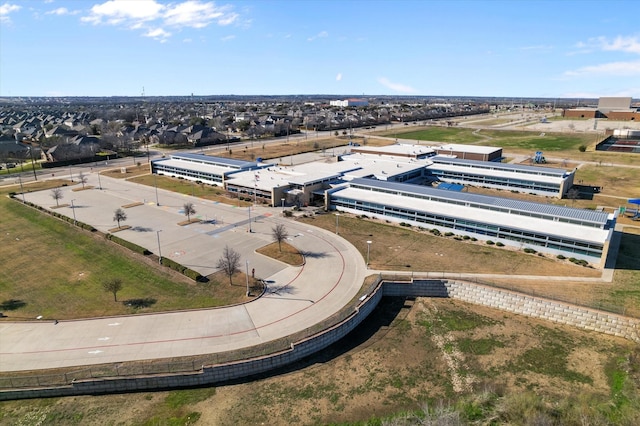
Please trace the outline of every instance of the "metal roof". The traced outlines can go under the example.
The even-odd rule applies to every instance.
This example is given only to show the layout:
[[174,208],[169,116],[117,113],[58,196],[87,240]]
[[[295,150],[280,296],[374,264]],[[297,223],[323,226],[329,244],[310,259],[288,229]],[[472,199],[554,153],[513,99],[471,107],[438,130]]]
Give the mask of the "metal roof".
[[447,157],[441,156],[435,156],[428,159],[438,164],[441,164],[439,163],[462,165],[466,164],[476,168],[487,168],[518,172],[525,172],[534,174],[541,173],[555,175],[562,177],[567,173],[564,169],[523,165],[519,164],[501,163],[481,161]]
[[401,192],[417,194],[445,200],[450,200],[481,205],[489,207],[493,206],[497,208],[535,213],[555,218],[556,217],[577,220],[599,224],[605,224],[609,218],[609,213],[589,210],[565,207],[556,205],[531,202],[499,197],[494,197],[477,194],[449,191],[418,185],[385,181],[379,181],[371,179],[354,179],[350,184],[386,189]]
[[218,165],[223,165],[236,168],[249,168],[257,165],[257,163],[247,161],[228,158],[204,155],[205,154],[185,153],[180,153],[178,154],[172,154],[172,158],[179,159],[186,159],[194,161],[202,162],[207,164]]

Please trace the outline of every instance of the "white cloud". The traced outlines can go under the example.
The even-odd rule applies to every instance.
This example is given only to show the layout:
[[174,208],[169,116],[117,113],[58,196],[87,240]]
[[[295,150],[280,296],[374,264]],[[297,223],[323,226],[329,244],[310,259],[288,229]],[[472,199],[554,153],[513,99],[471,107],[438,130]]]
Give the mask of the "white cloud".
[[342,73],[338,73],[336,76],[336,81],[341,81],[342,79]]
[[637,37],[629,37],[617,36],[614,40],[610,42],[603,39],[602,42],[602,46],[603,50],[610,51],[620,51],[638,54],[640,54],[640,39]]
[[166,7],[153,0],[140,0],[136,1],[114,0],[110,0],[104,3],[95,5],[91,8],[90,14],[80,20],[96,25],[105,23],[113,25],[124,23],[128,26],[134,25],[136,23],[154,20],[160,18],[162,10]]
[[191,0],[175,5],[170,5],[163,15],[166,24],[171,25],[187,26],[195,28],[203,28],[215,21],[220,25],[226,26],[234,22],[239,16],[235,13],[231,12],[229,6],[217,6],[212,2],[203,3],[196,0]]
[[11,21],[10,17],[9,16],[10,13],[16,12],[21,9],[21,6],[20,6],[13,4],[7,3],[3,3],[5,4],[0,5],[0,23],[10,23]]
[[[219,6],[212,2],[205,2],[198,0],[189,0],[175,3],[163,4],[156,0],[109,0],[103,3],[94,5],[87,16],[80,18],[84,22],[96,25],[100,24],[120,26],[131,29],[140,29],[146,31],[143,35],[163,40],[171,36],[170,32],[157,29],[161,26],[178,27],[203,28],[215,23],[222,26],[230,25],[238,20],[239,15],[232,10],[232,6],[228,5]],[[149,34],[160,34],[157,37]]]
[[314,36],[308,38],[307,40],[309,41],[313,41],[319,38],[325,38],[329,36],[328,32],[326,31],[321,31],[321,32],[317,34]]
[[161,41],[165,42],[167,38],[171,36],[171,33],[164,30],[165,29],[159,28],[154,28],[156,29],[151,29],[147,31],[144,35],[146,37],[152,38]]
[[392,82],[384,77],[379,77],[377,80],[379,83],[388,88],[397,92],[406,93],[415,93],[416,91],[415,89],[409,86],[399,83]]
[[60,15],[58,16],[65,15],[76,15],[80,13],[80,11],[78,10],[71,11],[64,7],[59,7],[61,8],[54,9],[45,13],[45,14],[50,15]]
[[226,42],[226,41],[230,41],[236,38],[236,36],[234,35],[229,35],[224,37],[223,38],[222,36],[221,41]]
[[614,62],[595,65],[587,66],[574,70],[567,71],[563,74],[570,77],[575,76],[605,75],[603,76],[633,76],[637,75],[640,76],[640,61],[629,61],[627,62]]
[[640,38],[635,36],[618,36],[614,39],[610,39],[606,37],[597,37],[591,38],[584,42],[581,41],[576,44],[577,52],[571,52],[572,54],[577,53],[591,53],[595,51],[605,51],[622,52],[640,54]]

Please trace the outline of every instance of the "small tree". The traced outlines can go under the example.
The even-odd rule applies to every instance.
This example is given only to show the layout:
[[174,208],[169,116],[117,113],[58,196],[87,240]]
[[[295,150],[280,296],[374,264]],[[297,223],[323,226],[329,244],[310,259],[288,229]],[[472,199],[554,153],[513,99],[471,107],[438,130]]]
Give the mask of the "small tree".
[[56,202],[56,206],[59,206],[59,200],[63,198],[62,189],[60,188],[55,188],[51,190],[51,196]]
[[113,278],[106,281],[102,284],[104,290],[113,294],[114,298],[114,301],[117,302],[117,292],[121,290],[123,286],[122,280],[118,278]]
[[191,215],[196,213],[193,203],[189,202],[188,202],[183,205],[184,214],[187,216],[188,220],[189,221],[190,221],[190,217]]
[[127,217],[127,216],[124,210],[120,208],[116,209],[118,210],[115,210],[113,220],[118,222],[118,228],[120,228],[120,222],[122,221],[126,221]]
[[222,256],[218,260],[216,267],[219,269],[223,270],[228,277],[230,281],[230,285],[232,285],[232,278],[233,274],[239,270],[240,262],[240,254],[236,251],[227,245],[224,249]]
[[78,176],[78,178],[80,182],[82,185],[83,189],[84,189],[86,182],[87,184],[88,178],[85,174],[81,172]]
[[283,224],[279,224],[272,228],[272,235],[274,239],[278,242],[279,248],[280,253],[281,251],[281,242],[285,240],[288,236],[288,232]]

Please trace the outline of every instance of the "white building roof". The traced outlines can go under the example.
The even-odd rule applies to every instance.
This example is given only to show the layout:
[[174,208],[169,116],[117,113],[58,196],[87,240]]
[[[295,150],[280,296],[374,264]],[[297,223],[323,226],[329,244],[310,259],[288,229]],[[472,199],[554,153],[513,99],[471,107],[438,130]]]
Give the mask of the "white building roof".
[[580,240],[596,244],[602,244],[606,241],[609,234],[609,230],[583,226],[576,224],[554,221],[527,216],[526,220],[520,215],[514,215],[507,212],[487,210],[463,205],[454,205],[437,201],[366,190],[347,186],[333,192],[331,196],[341,196],[358,200],[406,209],[409,205],[411,210],[422,211],[432,214],[475,221],[484,223],[546,234]]
[[382,180],[390,179],[397,175],[424,168],[425,163],[409,161],[403,157],[402,161],[359,154],[344,155],[342,161],[328,163],[319,161],[292,166],[272,166],[258,170],[244,171],[234,173],[227,178],[231,184],[247,187],[255,186],[259,189],[268,190],[272,188],[284,186],[291,184],[304,186],[323,181],[328,181],[340,179],[347,180],[372,176]]
[[405,156],[403,157],[412,156],[417,156],[432,155],[436,153],[431,147],[423,145],[403,144],[396,144],[381,147],[371,146],[364,146],[351,148],[353,152],[373,152],[388,155]]

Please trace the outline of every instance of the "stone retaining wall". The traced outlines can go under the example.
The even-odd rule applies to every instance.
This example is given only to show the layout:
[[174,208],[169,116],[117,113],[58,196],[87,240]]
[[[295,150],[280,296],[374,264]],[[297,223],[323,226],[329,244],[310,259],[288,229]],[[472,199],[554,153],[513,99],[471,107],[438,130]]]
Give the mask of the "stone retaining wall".
[[399,283],[385,282],[383,289],[385,296],[412,296],[435,297],[448,297],[532,317],[616,336],[640,343],[640,320],[560,302],[549,300],[491,287],[457,280],[413,280],[413,282]]
[[455,280],[414,280],[410,282],[380,282],[369,294],[362,297],[358,306],[351,315],[331,328],[292,345],[290,350],[248,360],[207,367],[198,372],[147,376],[123,377],[79,381],[67,386],[0,391],[0,400],[114,393],[168,389],[216,384],[248,377],[283,367],[318,352],[341,339],[354,329],[372,312],[383,296],[408,297],[448,297],[528,316],[622,337],[640,343],[640,320],[516,293],[506,290]]

